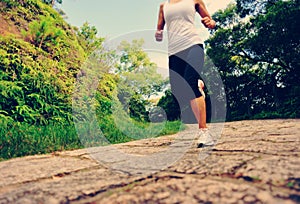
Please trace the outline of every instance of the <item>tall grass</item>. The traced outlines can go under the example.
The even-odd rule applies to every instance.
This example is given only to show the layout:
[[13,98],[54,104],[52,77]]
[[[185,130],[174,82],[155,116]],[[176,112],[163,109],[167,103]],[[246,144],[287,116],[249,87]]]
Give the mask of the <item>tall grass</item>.
[[73,125],[65,124],[51,124],[44,126],[35,126],[24,123],[10,123],[0,122],[0,156],[2,159],[6,159],[28,155],[41,154],[57,151],[67,150],[81,148],[82,146],[78,138],[77,133]]
[[[90,140],[91,141],[83,141],[85,138],[80,138],[74,124],[58,124],[52,123],[42,126],[36,126],[25,123],[10,122],[0,121],[0,161],[2,160],[29,155],[44,154],[57,151],[72,150],[87,147],[103,145]],[[99,126],[108,141],[113,144],[118,143],[122,143],[138,139],[148,138],[145,134],[143,138],[134,138],[118,129],[115,125],[107,125],[103,126]],[[181,121],[174,121],[172,122],[165,122],[164,127],[156,137],[164,135],[173,134],[181,130],[183,127]],[[146,130],[150,132],[155,132],[155,128],[160,124],[154,124],[151,128]],[[150,125],[146,124],[138,123],[142,129]],[[89,127],[81,127],[86,129]]]

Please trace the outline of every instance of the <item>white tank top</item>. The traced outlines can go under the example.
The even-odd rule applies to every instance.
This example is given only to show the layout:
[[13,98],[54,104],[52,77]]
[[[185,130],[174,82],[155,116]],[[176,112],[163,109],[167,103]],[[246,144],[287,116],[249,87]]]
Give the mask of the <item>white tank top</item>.
[[164,10],[164,17],[168,33],[168,48],[169,56],[175,54],[196,44],[202,44],[203,42],[198,33],[194,24],[196,11],[195,6],[194,0],[181,0],[180,2],[174,3],[165,2],[163,12]]

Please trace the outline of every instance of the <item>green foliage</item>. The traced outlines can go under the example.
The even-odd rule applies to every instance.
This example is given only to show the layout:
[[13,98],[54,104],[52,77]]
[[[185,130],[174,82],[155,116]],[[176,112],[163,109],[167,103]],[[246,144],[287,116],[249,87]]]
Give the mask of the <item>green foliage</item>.
[[126,41],[122,41],[118,49],[121,53],[120,58],[120,62],[117,67],[115,71],[117,72],[115,73],[133,72],[137,72],[146,67],[151,67],[156,66],[150,60],[150,58],[146,55],[148,54],[144,52],[142,47],[144,43],[144,39],[140,39],[138,40],[134,40],[130,43]]
[[48,16],[46,17],[42,16],[41,15],[39,20],[32,21],[29,25],[29,30],[26,37],[30,39],[31,42],[40,48],[42,48],[42,46],[45,51],[49,51],[49,47],[53,47],[57,46],[60,42],[64,40],[66,35],[64,31],[62,29],[55,26],[55,22],[53,18]]
[[164,109],[165,113],[166,111],[167,119],[170,121],[178,120],[180,117],[180,113],[181,115],[179,104],[178,104],[176,99],[173,95],[171,91],[172,90],[166,90],[163,97],[162,96],[157,105],[158,106]]
[[125,134],[117,127],[116,126],[115,121],[112,115],[106,115],[99,118],[99,127],[101,131],[107,140],[112,144],[120,143],[132,141],[133,139],[129,136]]
[[287,1],[266,1],[238,0],[236,5],[233,4],[223,11],[219,11],[212,16],[219,22],[218,30],[212,32],[212,36],[207,42],[207,53],[219,70],[225,84],[228,102],[228,120],[257,118],[292,117],[299,117],[299,113],[298,108],[300,104],[299,97],[299,93],[294,91],[299,85],[297,81],[300,78],[298,57],[300,53],[299,46],[299,33],[297,29],[299,22],[300,9],[298,1],[291,0]]
[[[11,20],[16,25],[20,25],[25,39],[21,39],[14,35],[0,36],[0,78],[1,82],[0,89],[0,107],[5,113],[4,115],[12,118],[16,121],[23,122],[30,124],[44,125],[53,122],[63,123],[72,120],[71,107],[71,94],[73,91],[72,86],[75,80],[74,76],[84,58],[84,54],[83,50],[78,43],[76,36],[69,25],[51,8],[37,0],[27,0],[25,1],[10,1],[11,3],[15,2],[15,6],[7,9],[3,14],[6,18]],[[23,29],[28,27],[28,32]]]
[[86,21],[80,28],[77,32],[78,39],[80,44],[84,49],[87,54],[90,54],[97,49],[99,49],[101,45],[105,38],[97,37],[97,32],[98,32],[95,26],[90,26]]
[[51,124],[47,126],[33,126],[26,123],[18,123],[7,121],[0,119],[0,127],[1,125],[0,134],[0,158],[4,159],[8,159],[13,157],[17,157],[36,154],[42,154],[50,152],[82,148],[82,146],[77,135],[77,133],[73,125],[69,124],[60,125],[58,124]]
[[[33,154],[41,154],[50,152],[83,147],[89,147],[108,144],[97,133],[91,132],[95,127],[101,130],[110,143],[119,143],[144,138],[174,133],[180,130],[181,126],[180,122],[148,124],[148,98],[160,90],[163,81],[156,72],[156,65],[152,63],[145,52],[141,49],[142,41],[133,41],[132,45],[128,43],[121,44],[122,55],[118,56],[115,51],[107,52],[102,46],[103,38],[97,36],[96,28],[86,23],[79,29],[74,29],[64,21],[62,17],[49,5],[55,1],[25,0],[5,0],[0,2],[1,7],[0,12],[10,25],[14,26],[14,33],[0,37],[0,159],[5,159]],[[121,106],[120,113],[116,112],[115,104],[120,104],[120,96],[125,93],[124,101],[128,104],[127,109]],[[91,115],[96,113],[97,119],[90,123],[86,123]],[[75,82],[80,85],[85,86],[74,87]],[[111,69],[118,66],[117,70]],[[83,138],[81,133],[85,134]],[[121,122],[117,122],[121,118]]]
[[[71,120],[69,98],[70,90],[66,85],[63,71],[65,68],[57,62],[43,56],[45,53],[36,51],[31,45],[21,40],[10,37],[0,37],[1,42],[0,45],[0,78],[1,82],[0,89],[0,106],[10,117],[14,118],[14,120],[31,124],[46,124],[52,121],[62,122]],[[54,69],[49,69],[49,64],[57,67]]]
[[141,100],[141,99],[138,95],[134,95],[134,96],[130,98],[129,105],[129,109],[130,117],[138,121],[149,121],[148,111],[146,109],[146,105],[148,104],[146,100]]
[[117,68],[114,70],[116,74],[120,75],[120,79],[118,83],[118,97],[122,104],[123,104],[124,110],[128,112],[131,116],[140,121],[148,121],[148,114],[146,110],[148,105],[150,105],[147,99],[149,99],[151,95],[154,95],[159,92],[162,88],[165,82],[160,74],[158,74],[156,70],[157,68],[156,64],[152,63],[150,59],[147,55],[143,50],[142,46],[144,42],[142,38],[141,40],[133,40],[131,44],[125,41],[123,41],[118,49],[120,53],[120,60],[117,65]]
[[7,0],[1,0],[1,3],[4,4],[3,8],[0,8],[4,10],[13,8],[14,7],[18,6],[21,4],[17,1]]
[[184,130],[186,127],[185,126],[182,122],[178,120],[173,120],[175,121],[167,121],[165,124],[164,128],[160,134],[161,135],[169,135],[178,133],[180,131]]
[[114,75],[106,73],[106,75],[105,73],[101,79],[100,79],[97,92],[96,95],[96,102],[97,100],[96,107],[96,112],[99,117],[103,117],[107,115],[111,115],[112,113],[112,106],[113,100],[116,100],[114,94],[115,89],[116,91],[117,83],[117,79]]
[[42,0],[43,2],[49,5],[55,6],[53,5],[56,3],[62,4],[62,0]]

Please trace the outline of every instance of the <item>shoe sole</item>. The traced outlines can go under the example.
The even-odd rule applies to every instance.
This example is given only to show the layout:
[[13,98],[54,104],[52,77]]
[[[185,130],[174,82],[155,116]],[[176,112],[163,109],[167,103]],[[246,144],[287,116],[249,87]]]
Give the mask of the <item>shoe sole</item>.
[[209,146],[213,146],[215,144],[213,143],[209,144],[199,143],[197,146],[197,148],[201,148]]

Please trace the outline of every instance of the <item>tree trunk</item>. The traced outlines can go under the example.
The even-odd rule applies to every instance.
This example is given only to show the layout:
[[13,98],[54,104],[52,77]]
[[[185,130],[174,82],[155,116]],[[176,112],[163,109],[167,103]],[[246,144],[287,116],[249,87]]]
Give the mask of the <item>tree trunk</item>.
[[38,47],[41,48],[43,42],[45,38],[45,35],[43,35],[41,39],[41,42],[40,42]]

